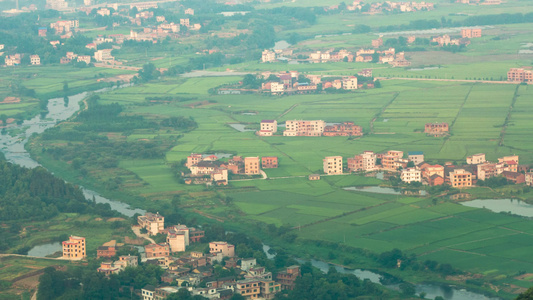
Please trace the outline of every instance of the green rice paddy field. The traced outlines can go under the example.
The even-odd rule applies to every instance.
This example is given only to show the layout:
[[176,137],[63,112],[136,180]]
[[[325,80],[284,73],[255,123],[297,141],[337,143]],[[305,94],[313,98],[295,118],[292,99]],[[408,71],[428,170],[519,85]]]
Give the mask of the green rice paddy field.
[[[207,213],[232,218],[245,230],[248,222],[299,227],[297,234],[302,238],[342,243],[378,253],[396,248],[415,254],[422,260],[431,259],[504,283],[512,280],[515,285],[527,287],[530,282],[513,279],[520,271],[533,272],[533,260],[530,254],[533,249],[533,222],[528,219],[463,206],[450,200],[344,191],[343,187],[381,184],[381,180],[355,175],[325,176],[319,181],[308,181],[307,174],[321,172],[323,156],[341,155],[346,158],[367,150],[379,152],[391,149],[407,151],[423,151],[428,162],[463,161],[469,155],[483,151],[491,161],[503,155],[520,154],[520,163],[533,163],[530,128],[533,124],[530,117],[533,98],[531,87],[524,85],[435,81],[385,80],[381,89],[363,90],[347,94],[329,94],[274,97],[262,95],[208,95],[208,89],[226,83],[238,81],[240,77],[214,77],[170,80],[117,90],[101,95],[101,102],[117,102],[125,105],[127,114],[140,114],[153,119],[171,116],[192,116],[200,127],[183,135],[163,160],[122,160],[118,166],[145,184],[127,186],[129,193],[163,201],[175,193],[189,193],[192,206],[199,204],[198,199],[215,195],[202,187],[179,184],[172,174],[170,165],[185,158],[191,153],[235,153],[245,156],[278,156],[281,160],[279,169],[266,169],[269,180],[232,181],[229,186],[217,191],[232,198],[231,206],[210,205],[200,208]],[[257,137],[253,131],[239,132],[228,125],[238,122],[257,129],[261,119],[276,119],[280,123],[290,119],[321,119],[331,122],[352,121],[364,127],[365,136],[354,139],[343,137]],[[449,122],[452,136],[444,138],[427,137],[422,131],[426,122]],[[128,136],[128,141],[163,138],[172,133],[155,131],[139,130]],[[171,95],[192,98],[186,101],[147,105],[146,96]],[[497,198],[497,193],[481,189],[478,194]],[[257,115],[242,115],[252,110]],[[523,198],[533,197],[526,193]]]

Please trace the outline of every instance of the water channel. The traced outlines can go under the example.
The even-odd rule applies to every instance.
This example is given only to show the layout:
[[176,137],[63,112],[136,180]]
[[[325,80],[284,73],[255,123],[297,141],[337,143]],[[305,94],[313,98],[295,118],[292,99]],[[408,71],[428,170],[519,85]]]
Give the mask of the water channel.
[[[424,283],[415,285],[416,293],[418,295],[425,292],[425,299],[433,299],[438,296],[442,297],[446,300],[500,300],[500,298],[490,297],[453,286],[427,283]],[[356,269],[347,269],[341,266],[333,265],[323,261],[313,259],[309,260],[296,258],[296,261],[301,264],[310,262],[312,266],[317,268],[326,274],[332,266],[335,268],[337,272],[344,274],[353,274],[361,280],[367,279],[374,283],[382,285],[381,280],[383,276],[370,270]],[[268,259],[274,259],[276,255],[270,253],[271,246],[263,244],[263,250]],[[392,284],[383,286],[395,290],[399,290],[399,284]]]

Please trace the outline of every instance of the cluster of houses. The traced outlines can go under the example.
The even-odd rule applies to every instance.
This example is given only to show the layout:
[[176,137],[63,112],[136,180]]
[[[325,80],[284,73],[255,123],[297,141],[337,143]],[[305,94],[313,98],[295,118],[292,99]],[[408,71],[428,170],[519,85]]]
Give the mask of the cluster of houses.
[[507,79],[508,81],[517,82],[524,82],[528,84],[533,84],[533,72],[531,67],[524,67],[520,68],[510,68],[510,69],[507,73]]
[[[395,48],[391,48],[382,50],[368,49],[362,48],[354,52],[343,49],[336,51],[332,49],[324,51],[319,51],[308,53],[308,59],[296,59],[300,62],[319,63],[337,62],[341,61],[350,62],[374,62],[376,53],[379,56],[378,63],[389,64],[395,67],[401,67],[410,66],[411,64],[405,57],[405,52],[400,52],[396,53]],[[264,50],[262,53],[261,62],[265,63],[277,61],[281,59],[289,59],[283,56],[281,52],[274,50]],[[381,37],[372,41],[372,46],[377,49],[383,45],[383,41]],[[297,58],[292,57],[293,60]]]
[[474,5],[498,5],[502,3],[502,0],[457,0],[454,2],[458,3]]
[[[283,136],[362,136],[363,134],[362,127],[351,122],[335,123],[329,124],[322,120],[288,120],[284,123],[286,128],[283,133]],[[261,120],[260,129],[255,133],[260,136],[273,136],[277,131],[278,125],[276,120]]]
[[[169,295],[177,292],[182,288],[186,288],[194,295],[199,295],[212,299],[228,299],[235,293],[239,293],[245,297],[254,299],[261,297],[265,299],[272,299],[276,293],[284,289],[290,289],[294,287],[294,282],[300,274],[298,266],[290,267],[280,273],[277,277],[278,282],[274,281],[272,274],[263,267],[258,266],[254,258],[240,259],[235,255],[235,246],[223,241],[209,242],[209,254],[194,251],[180,257],[173,257],[172,254],[178,252],[184,252],[189,243],[199,242],[205,235],[203,231],[181,225],[164,228],[164,217],[158,214],[148,213],[138,217],[138,224],[146,229],[150,235],[167,234],[167,243],[145,245],[145,253],[141,259],[142,263],[151,263],[161,266],[165,271],[160,280],[167,286],[156,287],[147,285],[141,292],[143,299],[164,299]],[[217,263],[224,263],[225,268],[236,268],[240,270],[237,277],[242,278],[238,281],[236,277],[218,278],[213,278],[213,265]],[[206,288],[196,288],[202,282],[206,282]]]
[[356,0],[350,5],[347,5],[347,10],[352,11],[362,11],[367,14],[374,14],[381,13],[385,11],[413,12],[414,11],[428,11],[434,9],[434,3],[421,1],[423,2],[394,2],[390,1],[380,2],[374,2],[368,3],[368,6],[365,10],[364,8],[366,4],[364,1]]
[[[141,253],[141,263],[157,265],[164,269],[165,273],[161,277],[161,285],[156,287],[149,284],[139,291],[139,295],[144,300],[164,299],[182,289],[187,289],[193,295],[199,295],[212,299],[228,299],[237,293],[248,299],[273,299],[277,292],[294,289],[296,279],[300,276],[300,266],[291,266],[281,271],[274,278],[273,273],[258,265],[255,258],[240,258],[236,256],[234,245],[223,241],[209,242],[209,253],[194,251],[184,254],[179,257],[173,256],[174,253],[186,251],[186,247],[191,243],[199,242],[205,235],[204,231],[182,225],[164,227],[164,217],[159,214],[148,213],[138,217],[139,226],[145,229],[149,235],[167,234],[167,242],[159,244],[149,244],[144,247],[144,253]],[[63,259],[80,260],[86,257],[85,237],[71,236],[68,241],[63,241]],[[103,261],[97,271],[106,275],[115,274],[120,272],[129,266],[136,267],[139,263],[138,256],[121,256],[115,261]],[[118,244],[113,240],[99,247],[97,251],[97,258],[111,258],[116,257]],[[236,270],[236,275],[222,278],[214,276],[214,264],[218,264],[227,269],[232,268]]]
[[194,153],[187,157],[187,161],[185,165],[190,171],[190,174],[186,174],[182,173],[186,184],[227,185],[228,183],[228,174],[239,174],[252,176],[261,174],[261,168],[278,168],[278,157],[274,156],[254,157],[233,156],[227,161],[222,161],[215,155],[206,155]]
[[468,28],[461,30],[461,37],[453,38],[446,34],[432,38],[431,42],[437,44],[441,47],[451,45],[464,45],[466,46],[470,44],[470,38],[478,38],[482,36],[482,30],[479,28]]
[[[324,82],[322,76],[318,75],[305,75],[305,78],[309,79],[309,82],[298,82],[298,72],[293,71],[288,73],[270,74],[275,76],[276,80],[270,80],[262,84],[261,88],[263,92],[269,92],[273,95],[277,95],[312,92],[317,91],[319,83],[321,84],[323,90],[328,88],[350,90],[355,90],[364,85],[358,86],[358,78],[355,76],[344,76]],[[272,78],[271,76],[266,78]]]
[[407,158],[404,158],[404,151],[390,150],[385,153],[375,153],[371,151],[366,151],[351,158],[347,158],[347,168],[343,167],[343,156],[328,156],[323,159],[323,169],[324,173],[330,175],[343,174],[346,169],[349,172],[360,172],[385,171],[399,174],[402,181],[407,183],[418,182],[427,185],[433,186],[447,184],[455,188],[463,188],[473,186],[477,180],[484,180],[502,175],[507,180],[517,184],[526,182],[530,186],[533,182],[533,173],[526,173],[528,166],[518,164],[519,158],[517,155],[509,156],[498,158],[498,162],[488,162],[485,158],[485,154],[477,154],[467,157],[466,161],[466,165],[456,166],[450,162],[443,165],[432,165],[425,162],[423,152],[418,151],[408,152]]
[[442,123],[426,123],[424,128],[424,132],[429,136],[440,137],[449,135],[449,124],[445,122],[440,122]]

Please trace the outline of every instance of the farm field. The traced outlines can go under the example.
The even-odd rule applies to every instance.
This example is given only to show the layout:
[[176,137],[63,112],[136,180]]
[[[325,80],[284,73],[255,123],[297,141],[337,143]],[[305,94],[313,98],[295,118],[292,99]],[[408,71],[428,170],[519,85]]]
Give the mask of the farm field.
[[[182,116],[192,117],[199,125],[195,130],[184,133],[162,159],[140,160],[121,160],[116,170],[93,171],[91,175],[106,181],[113,174],[120,174],[124,181],[123,191],[133,196],[141,196],[153,201],[170,201],[173,195],[180,193],[183,205],[200,209],[207,214],[219,217],[244,230],[247,224],[269,224],[295,227],[294,232],[302,239],[338,243],[379,253],[396,248],[416,255],[421,260],[433,260],[453,266],[489,280],[505,277],[525,285],[522,281],[513,279],[519,271],[533,272],[533,262],[529,255],[533,248],[533,244],[527,241],[533,232],[528,227],[531,221],[518,217],[467,207],[444,198],[414,197],[347,191],[342,187],[380,185],[382,180],[354,175],[325,176],[319,181],[308,181],[307,174],[321,172],[323,156],[340,155],[346,158],[366,150],[381,152],[391,149],[406,151],[424,151],[427,162],[463,161],[467,155],[484,151],[490,160],[509,154],[519,154],[521,163],[532,163],[533,157],[527,144],[530,122],[528,115],[532,91],[525,85],[434,81],[384,80],[381,89],[363,90],[352,93],[287,96],[277,97],[261,95],[209,95],[208,90],[224,83],[237,81],[240,77],[215,77],[168,80],[113,91],[100,95],[103,103],[117,102],[125,106],[125,114],[142,115],[149,119]],[[278,156],[281,160],[279,169],[265,169],[268,180],[231,181],[228,187],[215,190],[181,184],[172,172],[172,165],[181,161],[193,152],[204,153],[225,153],[247,156]],[[365,136],[354,139],[343,137],[258,137],[251,131],[240,132],[229,125],[238,123],[257,129],[262,119],[277,119],[279,123],[292,119],[321,119],[331,122],[352,121],[364,127]],[[449,122],[452,136],[442,138],[427,137],[422,131],[424,124],[430,122]],[[128,141],[166,139],[172,132],[135,130],[126,137]],[[148,103],[146,96],[175,96],[182,100],[166,103]],[[231,198],[231,206],[222,206],[216,198]],[[495,197],[495,193],[481,191],[477,194]],[[508,243],[519,243],[520,247],[507,248]],[[528,192],[521,197],[533,197]]]

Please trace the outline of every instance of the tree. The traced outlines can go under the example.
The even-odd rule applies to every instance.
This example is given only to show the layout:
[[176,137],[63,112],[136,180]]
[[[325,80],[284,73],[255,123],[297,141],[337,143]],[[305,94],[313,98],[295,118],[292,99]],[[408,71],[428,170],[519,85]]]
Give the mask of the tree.
[[149,64],[145,64],[141,70],[139,71],[139,75],[142,80],[146,82],[151,80],[155,79],[161,75],[159,71],[158,71],[153,63],[147,63]]
[[517,300],[533,300],[533,286],[526,291],[518,296],[516,299]]

